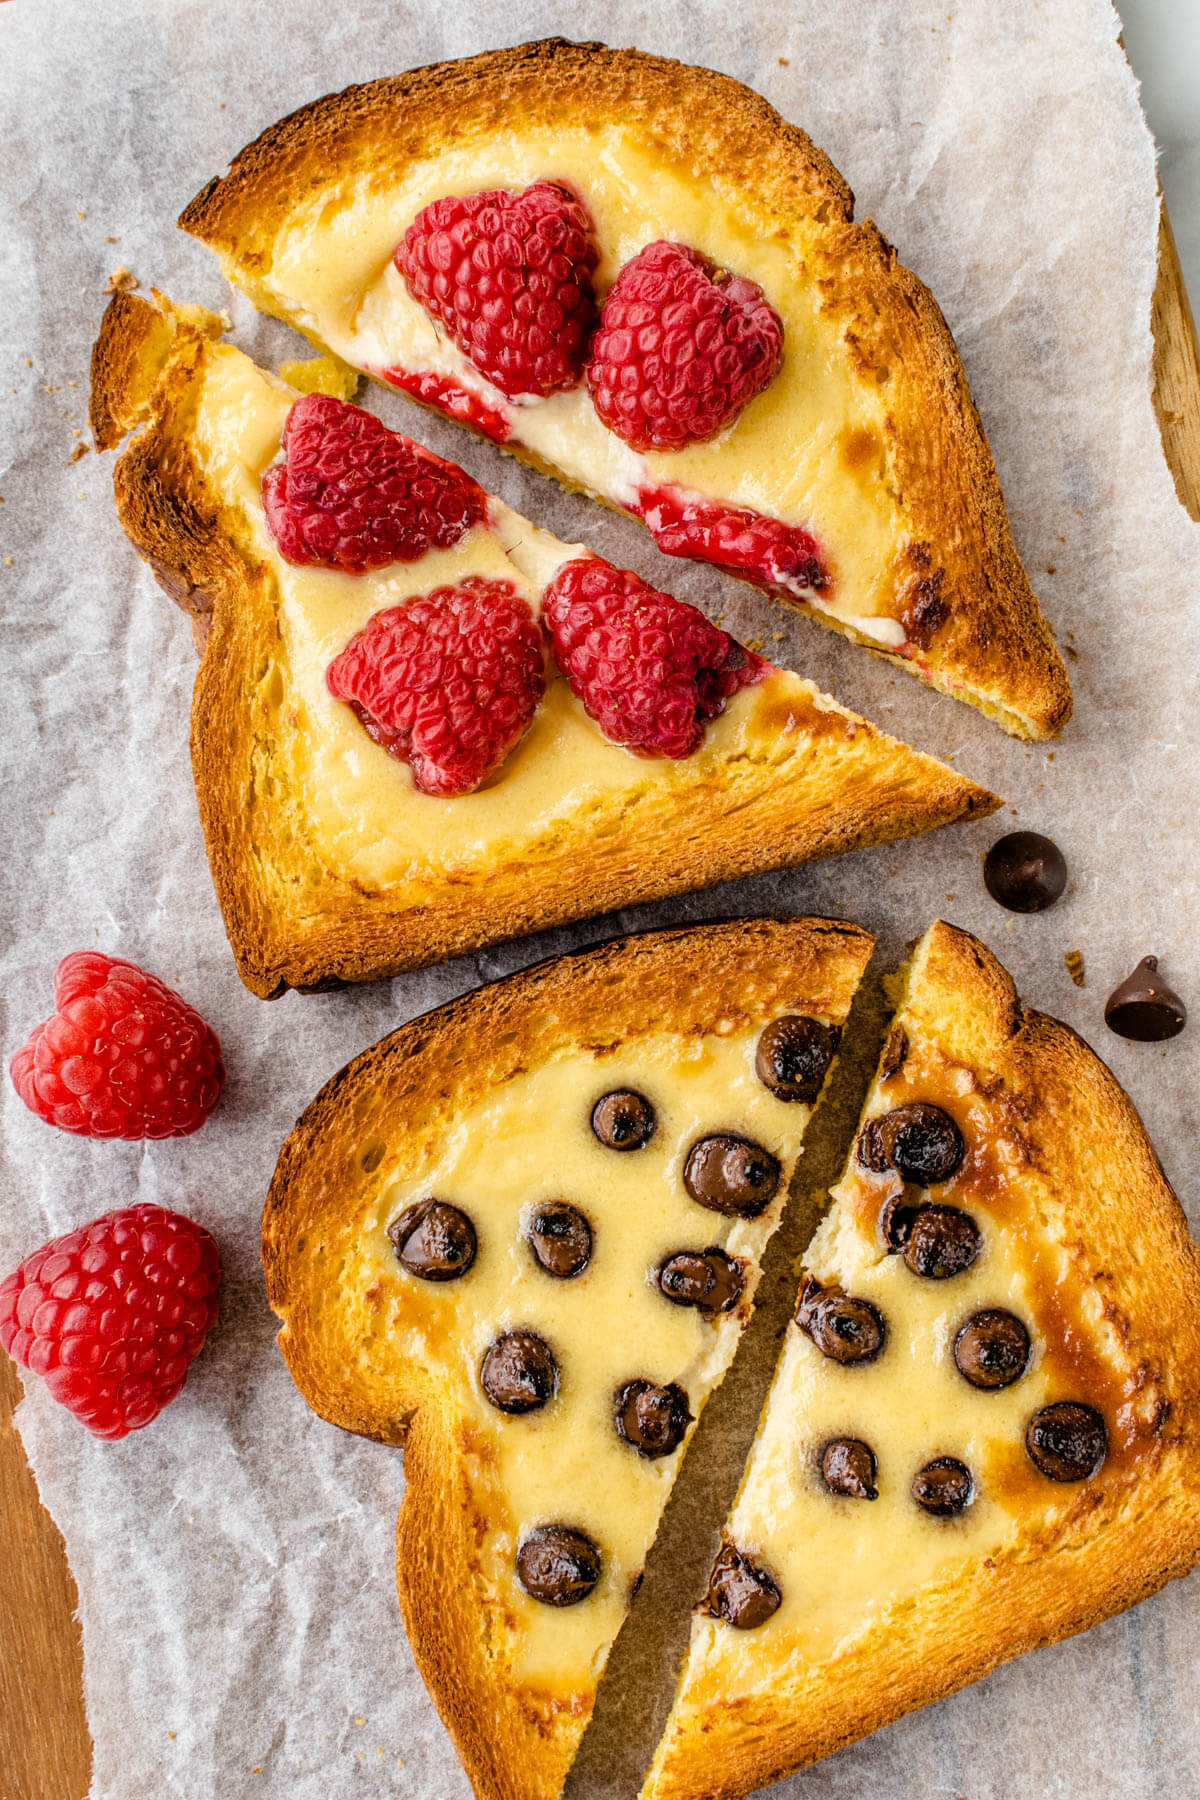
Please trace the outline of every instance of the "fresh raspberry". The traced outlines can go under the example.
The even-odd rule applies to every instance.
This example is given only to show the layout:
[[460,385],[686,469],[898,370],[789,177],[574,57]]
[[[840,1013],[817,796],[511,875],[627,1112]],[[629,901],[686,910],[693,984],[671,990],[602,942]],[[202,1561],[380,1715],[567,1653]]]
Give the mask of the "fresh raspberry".
[[10,1075],[23,1102],[43,1120],[69,1132],[92,1137],[155,1139],[186,1135],[198,1129],[215,1106],[225,1079],[219,1041],[197,1011],[157,978],[129,962],[97,952],[78,952],[64,956],[54,975],[55,1014],[38,1026],[10,1063]]
[[674,450],[715,437],[775,375],[782,357],[783,324],[757,284],[721,269],[695,250],[666,240],[649,244],[621,270],[604,303],[586,374],[596,410],[607,427],[637,450]]
[[832,578],[822,565],[816,540],[804,527],[787,525],[752,510],[723,505],[669,484],[639,489],[636,508],[650,530],[659,549],[669,555],[697,559],[735,570],[749,580],[800,597],[828,599]]
[[439,321],[474,366],[505,395],[546,395],[578,384],[595,315],[592,276],[598,260],[593,223],[583,202],[563,184],[542,179],[520,193],[499,189],[442,198],[422,209],[394,251],[394,262],[416,300]]
[[650,587],[632,572],[619,570],[599,559],[586,557],[572,560],[561,569],[544,594],[543,611],[558,661],[574,693],[610,740],[647,756],[688,757],[702,741],[706,723],[722,713],[726,702],[738,689],[759,679],[768,666],[691,606]]
[[0,1344],[19,1364],[43,1378],[51,1393],[99,1438],[117,1439],[150,1423],[177,1394],[216,1317],[221,1274],[218,1247],[209,1233],[185,1216],[149,1203],[107,1214],[40,1247],[0,1284]]
[[433,548],[448,549],[487,515],[487,495],[464,471],[386,426],[371,414],[333,396],[309,394],[296,403],[288,415],[283,434],[284,461],[271,464],[262,478],[262,495],[268,523],[281,555],[291,564],[318,565],[354,573],[393,562],[412,562]]
[[376,614],[329,666],[326,679],[330,693],[350,704],[370,737],[399,760],[411,764],[415,786],[423,793],[446,796],[472,792],[499,767],[527,729],[545,686],[545,642],[530,609],[509,582],[473,577]]

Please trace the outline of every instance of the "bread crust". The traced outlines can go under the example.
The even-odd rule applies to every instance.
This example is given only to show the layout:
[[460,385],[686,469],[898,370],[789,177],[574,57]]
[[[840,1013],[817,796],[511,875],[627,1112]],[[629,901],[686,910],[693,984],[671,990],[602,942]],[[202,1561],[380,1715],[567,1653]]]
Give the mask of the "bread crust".
[[[1040,739],[1058,735],[1071,712],[1070,680],[1014,547],[996,470],[951,333],[934,299],[871,221],[853,222],[853,193],[824,154],[758,95],[725,75],[634,51],[551,39],[419,69],[324,96],[269,128],[188,204],[178,223],[218,252],[227,272],[261,306],[289,318],[269,279],[275,241],[295,212],[369,170],[375,184],[398,178],[412,161],[503,129],[512,115],[547,128],[615,119],[722,194],[735,197],[772,237],[803,239],[805,276],[820,286],[823,312],[837,325],[849,378],[882,383],[888,396],[889,485],[902,497],[910,540],[900,550],[894,581],[920,652],[915,661],[849,635],[947,692],[972,701],[1016,736]],[[779,595],[825,625],[844,629],[834,616]],[[503,446],[545,473],[557,473],[518,445]],[[289,320],[317,340],[310,323]]]

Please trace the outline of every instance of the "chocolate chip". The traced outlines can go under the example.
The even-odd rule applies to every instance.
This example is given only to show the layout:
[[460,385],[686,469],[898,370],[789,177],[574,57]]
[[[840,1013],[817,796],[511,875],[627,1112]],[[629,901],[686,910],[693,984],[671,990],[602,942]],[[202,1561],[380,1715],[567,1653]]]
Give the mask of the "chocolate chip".
[[904,1262],[914,1273],[927,1279],[942,1280],[958,1275],[970,1267],[978,1255],[981,1241],[978,1227],[971,1215],[960,1209],[941,1205],[928,1205],[917,1209],[908,1231],[902,1254]]
[[874,1453],[865,1441],[854,1438],[835,1438],[826,1444],[821,1453],[820,1466],[824,1485],[832,1492],[842,1496],[872,1500],[879,1496],[876,1484],[877,1463]]
[[861,1129],[856,1146],[856,1158],[861,1166],[876,1174],[886,1173],[891,1166],[882,1142],[881,1131],[882,1119],[875,1117],[866,1121]]
[[703,1251],[679,1251],[666,1258],[657,1271],[655,1279],[664,1297],[678,1305],[694,1306],[711,1313],[724,1313],[736,1306],[744,1288],[745,1266],[715,1245]]
[[878,1223],[880,1235],[889,1252],[893,1254],[902,1252],[907,1244],[913,1223],[921,1208],[907,1199],[905,1191],[902,1187],[891,1195],[885,1202],[880,1212]]
[[964,1463],[953,1457],[940,1457],[929,1462],[913,1476],[910,1490],[913,1498],[927,1513],[940,1518],[954,1517],[963,1512],[973,1497],[974,1485],[970,1471]]
[[887,1163],[907,1181],[924,1187],[946,1181],[958,1170],[965,1153],[963,1139],[955,1121],[942,1108],[927,1102],[915,1102],[895,1108],[877,1121],[879,1147]]
[[522,1587],[533,1598],[544,1604],[559,1607],[574,1605],[587,1598],[599,1581],[602,1570],[602,1555],[594,1541],[581,1530],[561,1523],[541,1526],[530,1531],[521,1542],[516,1556],[516,1573]]
[[840,1364],[864,1363],[875,1359],[882,1349],[886,1334],[885,1322],[880,1310],[867,1300],[849,1295],[839,1286],[824,1287],[810,1275],[806,1275],[802,1284],[795,1319],[800,1329],[806,1333],[823,1355]]
[[689,1194],[698,1204],[724,1215],[745,1218],[757,1218],[770,1203],[780,1185],[781,1169],[779,1161],[761,1146],[730,1133],[718,1133],[698,1140],[689,1151],[684,1168],[684,1183]]
[[758,1040],[755,1064],[757,1076],[778,1099],[787,1102],[816,1103],[840,1037],[839,1030],[816,1018],[799,1014],[779,1017],[765,1028]]
[[1157,1042],[1169,1039],[1183,1030],[1188,1016],[1184,1004],[1157,972],[1157,957],[1146,956],[1137,966],[1131,975],[1114,989],[1105,1005],[1105,1023],[1117,1034],[1134,1041]]
[[452,1204],[430,1198],[408,1207],[388,1226],[387,1233],[401,1265],[413,1275],[428,1281],[443,1282],[455,1279],[467,1272],[475,1260],[478,1245],[475,1228],[466,1213]]
[[1023,1375],[1028,1365],[1031,1347],[1029,1334],[1023,1322],[1014,1314],[1004,1309],[984,1309],[965,1321],[956,1334],[954,1345],[954,1361],[960,1373],[976,1389],[995,1390],[1005,1388]]
[[543,1271],[557,1279],[572,1279],[587,1267],[592,1255],[592,1233],[588,1220],[582,1212],[564,1201],[553,1201],[539,1207],[532,1216],[529,1227],[529,1241],[535,1260]]
[[656,1125],[655,1110],[647,1098],[634,1090],[614,1090],[601,1097],[594,1105],[591,1116],[591,1128],[600,1143],[611,1149],[624,1152],[643,1148],[652,1136]]
[[903,1028],[897,1025],[893,1027],[888,1039],[878,1072],[878,1080],[883,1081],[890,1079],[900,1072],[907,1058],[909,1046],[907,1036]]
[[1107,1450],[1107,1430],[1102,1416],[1090,1406],[1076,1402],[1059,1402],[1040,1409],[1030,1420],[1026,1432],[1026,1450],[1038,1470],[1050,1479],[1061,1482],[1081,1481],[1095,1474],[1104,1460]]
[[509,1414],[527,1413],[543,1407],[556,1392],[558,1379],[557,1361],[548,1343],[538,1334],[528,1330],[516,1330],[501,1335],[488,1347],[480,1367],[480,1382],[488,1399],[497,1409]]
[[731,1543],[725,1542],[716,1557],[710,1577],[707,1605],[710,1614],[739,1629],[753,1629],[765,1623],[779,1607],[782,1597],[778,1584],[770,1573],[753,1558],[740,1552]]
[[692,1419],[686,1391],[675,1382],[662,1387],[648,1380],[639,1378],[628,1381],[619,1388],[614,1398],[614,1419],[619,1436],[642,1456],[653,1460],[673,1453],[679,1446]]
[[986,854],[983,869],[985,885],[990,896],[1008,910],[1019,913],[1035,913],[1048,909],[1061,897],[1067,882],[1067,866],[1061,851],[1052,840],[1038,833],[1021,831],[1008,834],[997,841]]

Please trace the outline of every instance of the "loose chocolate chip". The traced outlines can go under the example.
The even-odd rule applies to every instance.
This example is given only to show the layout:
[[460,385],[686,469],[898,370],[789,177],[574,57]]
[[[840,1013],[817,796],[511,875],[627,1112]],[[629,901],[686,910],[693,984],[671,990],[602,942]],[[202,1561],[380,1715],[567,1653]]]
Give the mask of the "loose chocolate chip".
[[587,1266],[592,1256],[592,1232],[588,1221],[583,1213],[566,1202],[554,1201],[539,1207],[532,1216],[529,1227],[529,1241],[536,1262],[548,1274],[559,1279],[569,1279],[579,1275]]
[[980,1250],[980,1232],[973,1218],[961,1209],[940,1205],[931,1205],[918,1208],[911,1223],[903,1250],[903,1261],[914,1273],[927,1279],[944,1280],[960,1274],[974,1262]]
[[591,1116],[591,1128],[600,1143],[611,1149],[624,1152],[642,1148],[652,1137],[656,1124],[655,1110],[647,1098],[634,1090],[615,1090],[601,1097],[594,1105]]
[[966,1509],[973,1496],[974,1484],[970,1471],[964,1463],[951,1456],[933,1459],[917,1472],[911,1483],[912,1498],[926,1511],[934,1517],[947,1518],[956,1516]]
[[401,1265],[413,1275],[434,1282],[450,1281],[466,1273],[474,1262],[477,1250],[476,1230],[467,1214],[453,1204],[429,1198],[407,1208],[388,1226],[387,1231]]
[[557,1390],[558,1366],[553,1351],[544,1339],[532,1331],[516,1330],[501,1335],[488,1347],[480,1367],[480,1382],[488,1399],[497,1409],[509,1414],[522,1414],[536,1410],[545,1405]]
[[832,1492],[842,1496],[872,1500],[879,1496],[876,1484],[877,1463],[874,1453],[865,1441],[854,1438],[838,1438],[827,1442],[821,1453],[821,1473],[824,1484]]
[[1169,1039],[1183,1030],[1188,1016],[1184,1004],[1157,972],[1157,957],[1146,956],[1137,966],[1131,975],[1114,989],[1105,1006],[1105,1023],[1117,1034],[1134,1041],[1157,1042]]
[[764,1029],[758,1041],[755,1066],[758,1077],[776,1097],[783,1101],[813,1104],[818,1098],[840,1037],[839,1030],[818,1019],[804,1015],[786,1015],[775,1020]]
[[889,1252],[893,1254],[902,1252],[907,1244],[914,1220],[921,1208],[907,1199],[902,1187],[889,1197],[880,1211],[878,1223],[880,1235]]
[[963,1139],[955,1122],[944,1110],[930,1103],[916,1102],[893,1109],[878,1121],[878,1141],[886,1161],[906,1180],[922,1187],[947,1181],[960,1166],[965,1153]]
[[822,1287],[812,1275],[806,1275],[802,1284],[795,1319],[800,1329],[806,1333],[823,1355],[840,1364],[865,1363],[879,1356],[886,1334],[885,1322],[880,1310],[867,1300],[849,1295],[839,1286]]
[[1033,832],[1019,831],[1007,835],[998,840],[986,854],[983,868],[985,885],[991,897],[1008,910],[1020,913],[1034,913],[1049,909],[1061,896],[1067,883],[1067,867],[1061,851],[1051,839]]
[[1062,1482],[1081,1481],[1095,1474],[1104,1460],[1107,1450],[1107,1430],[1102,1416],[1090,1406],[1075,1402],[1059,1402],[1040,1409],[1030,1420],[1026,1433],[1026,1450],[1038,1470],[1050,1479]]
[[673,1453],[679,1446],[692,1419],[685,1390],[676,1383],[660,1386],[641,1378],[625,1382],[614,1395],[614,1419],[619,1436],[645,1458],[654,1459]]
[[779,1607],[782,1597],[779,1587],[772,1575],[754,1559],[738,1550],[726,1541],[716,1557],[710,1577],[707,1605],[710,1614],[739,1629],[753,1629],[765,1623]]
[[745,1267],[742,1262],[729,1256],[717,1246],[711,1246],[703,1251],[679,1251],[666,1258],[657,1271],[656,1282],[664,1296],[677,1305],[695,1306],[710,1313],[723,1313],[736,1306],[744,1287]]
[[780,1162],[761,1146],[730,1133],[718,1133],[698,1140],[688,1153],[684,1171],[684,1183],[689,1194],[698,1204],[724,1215],[745,1218],[757,1218],[767,1207],[778,1189],[781,1173]]
[[544,1604],[559,1607],[574,1605],[587,1598],[599,1581],[602,1570],[602,1555],[594,1541],[582,1531],[563,1523],[536,1527],[521,1541],[516,1558],[516,1573],[522,1587],[533,1598]]
[[965,1321],[956,1334],[954,1345],[954,1360],[959,1371],[972,1387],[984,1390],[995,1390],[1005,1388],[1023,1375],[1028,1365],[1031,1347],[1029,1334],[1023,1322],[1014,1314],[1004,1309],[985,1309]]

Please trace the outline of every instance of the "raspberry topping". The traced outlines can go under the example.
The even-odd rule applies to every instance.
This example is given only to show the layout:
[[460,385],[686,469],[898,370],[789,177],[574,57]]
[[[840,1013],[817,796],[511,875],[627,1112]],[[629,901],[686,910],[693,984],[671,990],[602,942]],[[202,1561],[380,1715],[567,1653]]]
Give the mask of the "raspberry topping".
[[609,428],[637,451],[677,449],[713,438],[773,379],[782,357],[783,327],[758,284],[720,269],[697,251],[666,240],[649,244],[621,270],[604,303],[586,374],[596,411]]
[[408,371],[398,364],[380,370],[383,379],[423,404],[499,443],[505,443],[510,435],[511,427],[507,410],[488,405],[480,397],[449,377],[437,373]]
[[150,1423],[177,1394],[217,1315],[221,1271],[218,1247],[209,1233],[186,1217],[150,1203],[110,1213],[40,1247],[0,1284],[0,1344],[17,1362],[44,1380],[51,1393],[99,1438],[118,1439]]
[[487,495],[464,471],[384,425],[369,412],[331,396],[312,394],[295,403],[288,416],[283,433],[284,461],[271,464],[262,478],[262,496],[270,529],[284,560],[297,565],[318,565],[353,573],[390,563],[414,561],[433,548],[448,549],[487,514]]
[[399,760],[411,764],[416,789],[431,795],[454,795],[474,791],[500,766],[528,727],[545,686],[545,643],[538,623],[510,583],[472,576],[456,586],[440,588],[421,598],[378,612],[329,666],[326,679],[330,693],[349,703],[371,738]]
[[559,182],[538,181],[520,193],[500,189],[442,198],[427,206],[411,224],[394,253],[394,262],[414,297],[438,320],[475,367],[506,395],[546,395],[576,385],[581,377],[587,342],[595,317],[592,277],[598,258],[591,218],[580,199]]
[[131,963],[96,952],[76,952],[62,959],[54,976],[55,1015],[39,1025],[9,1065],[14,1086],[25,1104],[43,1120],[78,1135],[130,1139],[178,1137],[199,1129],[217,1102],[225,1076],[218,1039],[197,1012],[163,982]]
[[758,680],[768,667],[693,607],[647,585],[635,574],[590,557],[572,560],[559,571],[544,595],[543,612],[559,663],[577,697],[610,740],[645,755],[684,758],[702,742],[705,724],[722,712],[728,699],[740,688]]
[[790,526],[749,509],[731,507],[708,500],[671,485],[640,488],[636,506],[660,549],[666,554],[696,559],[731,569],[753,582],[811,600],[828,601],[831,578],[821,563],[815,537],[801,526]]

